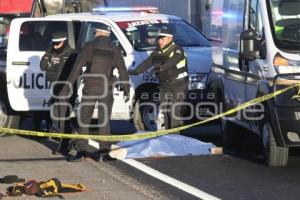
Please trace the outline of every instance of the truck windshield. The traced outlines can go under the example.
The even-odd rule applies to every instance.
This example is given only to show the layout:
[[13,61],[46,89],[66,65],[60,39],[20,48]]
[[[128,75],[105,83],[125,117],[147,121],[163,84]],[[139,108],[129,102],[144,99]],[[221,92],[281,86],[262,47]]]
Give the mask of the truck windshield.
[[183,47],[191,47],[206,46],[210,46],[208,41],[200,32],[195,29],[189,24],[182,20],[168,20],[162,19],[164,20],[153,20],[133,21],[129,21],[117,22],[118,26],[120,27],[134,47],[135,50],[140,51],[146,51],[153,50],[156,46],[156,37],[159,30],[163,28],[167,28],[171,30],[174,35],[174,39],[175,43]]
[[270,19],[271,23],[271,27],[272,27],[276,45],[280,48],[290,50],[300,50],[300,0],[269,0],[269,12],[271,16]]

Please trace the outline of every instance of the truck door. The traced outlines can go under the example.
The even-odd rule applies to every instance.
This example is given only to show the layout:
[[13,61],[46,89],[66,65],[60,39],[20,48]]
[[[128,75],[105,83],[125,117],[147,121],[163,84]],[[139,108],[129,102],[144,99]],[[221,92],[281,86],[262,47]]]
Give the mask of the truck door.
[[[267,69],[266,50],[266,42],[264,34],[264,29],[262,13],[262,7],[259,0],[251,0],[250,10],[249,15],[249,28],[250,28],[256,31],[258,35],[262,38],[261,45],[261,58],[250,61],[248,63],[245,67],[248,74],[246,81],[246,100],[248,101],[253,99],[257,97],[258,84],[260,80],[265,79],[265,70]],[[255,113],[251,113],[249,112],[246,114],[252,130],[257,131],[258,131],[258,123],[257,125],[258,120],[252,120],[253,117],[255,117]],[[258,106],[257,109],[261,109]]]
[[46,81],[45,74],[40,69],[40,60],[41,58],[49,47],[52,38],[52,34],[58,31],[63,31],[68,32],[70,46],[73,47],[75,42],[71,40],[73,32],[72,31],[72,21],[63,20],[39,18],[32,19],[26,18],[14,20],[11,25],[11,30],[9,34],[8,52],[7,59],[7,90],[10,104],[13,110],[18,111],[34,111],[49,110],[50,88],[50,84]]

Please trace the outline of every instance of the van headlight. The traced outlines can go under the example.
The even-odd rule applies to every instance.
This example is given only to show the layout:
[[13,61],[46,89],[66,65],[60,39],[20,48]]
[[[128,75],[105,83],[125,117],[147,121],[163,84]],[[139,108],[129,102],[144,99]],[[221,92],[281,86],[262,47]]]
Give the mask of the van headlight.
[[189,74],[189,90],[200,90],[205,89],[207,80],[208,78],[208,74]]
[[300,60],[289,60],[285,58],[278,53],[274,58],[273,63],[274,66],[277,72],[277,73],[281,74],[296,73],[300,73]]

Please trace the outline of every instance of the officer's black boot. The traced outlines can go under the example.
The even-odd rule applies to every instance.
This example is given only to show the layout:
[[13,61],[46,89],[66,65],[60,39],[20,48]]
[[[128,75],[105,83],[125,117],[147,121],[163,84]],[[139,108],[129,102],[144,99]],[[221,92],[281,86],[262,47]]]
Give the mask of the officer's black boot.
[[56,149],[52,151],[53,156],[54,155],[58,155],[60,154],[65,156],[68,155],[71,149],[70,145],[69,144],[69,139],[64,139],[66,138],[62,139],[61,139],[60,143]]
[[108,148],[104,148],[100,150],[95,153],[93,157],[96,162],[110,161],[117,160],[115,159],[111,157],[110,158],[109,152],[110,154],[110,149]]
[[61,144],[59,144],[59,146],[54,150],[52,152],[53,155],[57,155],[61,154]]
[[82,161],[85,155],[85,152],[81,151],[79,153],[78,151],[76,155],[71,157],[66,160],[69,162],[78,162]]

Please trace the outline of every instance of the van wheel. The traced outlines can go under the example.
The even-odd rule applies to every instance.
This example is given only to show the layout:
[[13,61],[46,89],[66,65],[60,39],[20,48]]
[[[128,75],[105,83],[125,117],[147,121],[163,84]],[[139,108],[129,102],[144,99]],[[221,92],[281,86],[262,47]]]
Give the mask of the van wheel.
[[[135,127],[139,132],[139,130],[144,131],[156,131],[157,129],[157,115],[158,117],[157,109],[150,105],[141,105],[140,101],[138,100],[137,100],[134,106],[134,115],[133,119]],[[151,102],[149,102],[149,104],[154,104]]]
[[[20,125],[20,116],[16,115],[13,115],[11,110],[9,106],[7,106],[7,102],[6,104],[0,96],[0,127],[5,128],[11,128],[18,129]],[[4,136],[6,134],[4,133],[0,133],[0,136]]]
[[286,166],[288,161],[289,153],[289,148],[285,147],[281,147],[277,146],[274,136],[272,127],[268,120],[266,120],[263,124],[261,132],[263,145],[264,147],[264,157],[267,165],[270,166],[275,167]]
[[237,125],[223,118],[221,121],[222,138],[223,146],[223,147],[225,151],[230,149],[233,148],[239,148],[242,141],[241,134],[242,129]]

